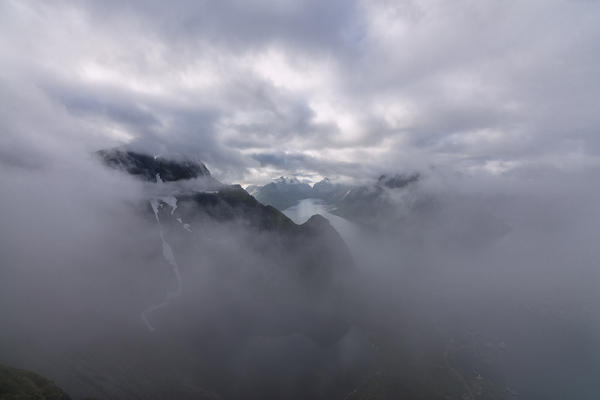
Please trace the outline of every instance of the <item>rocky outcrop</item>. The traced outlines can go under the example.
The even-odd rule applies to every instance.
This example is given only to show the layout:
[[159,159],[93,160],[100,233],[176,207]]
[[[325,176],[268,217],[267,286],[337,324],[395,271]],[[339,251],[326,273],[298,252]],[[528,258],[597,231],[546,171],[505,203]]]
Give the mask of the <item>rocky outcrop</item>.
[[209,177],[210,173],[204,164],[200,162],[185,160],[178,161],[166,159],[159,156],[152,156],[128,150],[116,149],[109,149],[105,150],[101,150],[96,153],[99,156],[103,163],[110,167],[123,170],[129,174],[154,183],[158,174],[164,182],[194,179],[200,177]]

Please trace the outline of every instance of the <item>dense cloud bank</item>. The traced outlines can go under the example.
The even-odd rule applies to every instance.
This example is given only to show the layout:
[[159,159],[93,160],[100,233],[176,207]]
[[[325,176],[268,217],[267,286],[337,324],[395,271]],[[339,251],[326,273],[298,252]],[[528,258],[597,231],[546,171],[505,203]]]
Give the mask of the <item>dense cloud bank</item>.
[[31,151],[31,147],[49,147],[57,136],[91,150],[128,142],[145,152],[200,157],[221,179],[264,184],[274,176],[291,173],[317,180],[323,176],[347,179],[368,178],[393,169],[441,167],[467,171],[483,169],[497,173],[525,167],[555,167],[577,170],[598,164],[597,115],[594,105],[600,89],[596,78],[599,4],[591,1],[480,2],[467,0],[447,5],[432,1],[224,2],[167,4],[163,2],[3,2],[1,11],[2,63],[3,161],[16,163],[10,148]]

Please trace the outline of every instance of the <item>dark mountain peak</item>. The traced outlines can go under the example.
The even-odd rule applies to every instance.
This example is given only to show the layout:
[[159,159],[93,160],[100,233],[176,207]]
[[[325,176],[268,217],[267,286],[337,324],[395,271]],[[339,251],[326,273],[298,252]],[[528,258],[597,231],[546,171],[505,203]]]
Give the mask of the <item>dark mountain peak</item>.
[[337,183],[333,183],[329,178],[325,177],[325,178],[318,182],[316,182],[313,186],[313,190],[317,193],[325,192],[329,192],[336,189],[336,188],[340,186],[341,185]]
[[104,164],[112,168],[121,169],[132,175],[138,176],[142,179],[153,182],[157,182],[157,175],[159,175],[161,180],[166,182],[192,179],[205,176],[210,176],[210,172],[203,163],[186,160],[179,161],[166,159],[159,156],[153,156],[123,149],[107,149],[96,152]]
[[297,203],[298,200],[313,197],[313,192],[312,187],[308,184],[301,181],[294,177],[285,177],[281,176],[270,183],[261,187],[249,187],[249,191],[261,202],[275,207],[280,210],[283,210]]
[[413,173],[411,174],[396,174],[392,176],[387,175],[383,173],[378,179],[377,185],[393,189],[402,188],[410,184],[418,181],[421,177],[419,173]]
[[331,184],[331,180],[327,177],[324,177],[323,179],[318,182],[315,183],[315,185],[322,185]]
[[321,180],[322,181],[317,182],[313,185],[313,189],[324,188],[328,187],[332,187],[333,185],[330,179],[326,177]]
[[330,224],[328,220],[320,214],[316,214],[312,216],[304,223],[304,225],[312,227],[321,227]]

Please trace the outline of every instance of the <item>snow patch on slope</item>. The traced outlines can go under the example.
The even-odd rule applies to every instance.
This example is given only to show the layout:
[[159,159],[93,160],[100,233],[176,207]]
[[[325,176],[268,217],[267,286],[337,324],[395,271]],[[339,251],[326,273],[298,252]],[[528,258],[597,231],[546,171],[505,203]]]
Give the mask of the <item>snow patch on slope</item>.
[[[163,204],[171,207],[171,216],[177,207],[177,199],[173,196],[163,196],[157,199],[151,199],[150,204],[154,213],[158,225],[162,248],[162,253],[165,260],[170,266],[176,281],[176,288],[167,292],[163,301],[157,304],[150,306],[141,313],[141,318],[150,331],[155,331],[154,327],[150,322],[148,318],[153,312],[166,306],[174,299],[180,296],[182,292],[182,280],[179,268],[175,256],[171,247],[165,238],[162,227],[159,215],[159,211]],[[159,173],[156,176],[157,183],[162,183]],[[183,224],[184,228],[191,232],[188,224]],[[182,223],[181,219],[177,218],[178,222]]]

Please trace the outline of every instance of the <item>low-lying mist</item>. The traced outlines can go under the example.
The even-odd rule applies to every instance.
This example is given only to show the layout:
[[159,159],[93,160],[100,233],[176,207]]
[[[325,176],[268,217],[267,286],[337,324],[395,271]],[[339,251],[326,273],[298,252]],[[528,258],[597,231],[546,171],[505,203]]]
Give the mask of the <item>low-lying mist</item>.
[[[51,169],[5,168],[0,174],[3,191],[2,224],[0,230],[0,362],[33,370],[49,377],[76,398],[91,396],[101,399],[228,398],[399,398],[455,398],[594,399],[600,391],[600,318],[598,225],[600,211],[594,174],[571,174],[557,171],[491,176],[454,176],[431,172],[415,185],[389,193],[395,207],[370,226],[351,222],[356,230],[344,243],[333,237],[266,229],[232,209],[214,209],[209,200],[178,201],[176,208],[163,201],[155,217],[149,199],[156,198],[157,186],[105,168],[91,156],[77,163],[55,163]],[[178,267],[177,274],[166,258],[162,239],[167,243]],[[187,184],[202,186],[200,179]]]
[[374,252],[361,255],[364,260],[373,260],[364,270],[370,285],[364,292],[364,298],[371,298],[369,311],[365,313],[373,324],[384,324],[383,335],[396,332],[390,342],[403,344],[404,350],[419,360],[448,352],[455,352],[458,364],[476,378],[492,378],[506,386],[505,396],[532,399],[569,398],[593,399],[600,390],[596,382],[600,367],[598,269],[599,252],[594,243],[598,235],[598,204],[593,175],[575,176],[556,171],[532,179],[522,176],[448,179],[425,181],[411,193],[405,193],[402,203],[408,206],[392,227],[388,225],[369,242]]

